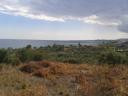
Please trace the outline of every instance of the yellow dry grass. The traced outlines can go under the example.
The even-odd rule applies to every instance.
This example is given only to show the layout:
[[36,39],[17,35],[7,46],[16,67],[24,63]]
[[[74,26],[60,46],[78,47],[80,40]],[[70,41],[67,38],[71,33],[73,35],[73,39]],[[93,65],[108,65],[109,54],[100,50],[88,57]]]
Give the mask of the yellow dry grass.
[[[57,62],[42,61],[40,62],[33,62],[17,67],[2,66],[0,69],[0,96],[49,96],[50,93],[50,96],[88,96],[128,96],[128,65],[118,65],[114,66],[105,64],[104,65],[86,64],[78,64],[80,65],[72,64],[61,63]],[[43,79],[48,80],[49,83],[47,85],[43,80]],[[73,87],[69,87],[70,83],[72,85],[73,83]],[[51,91],[49,93],[49,90],[53,90]]]

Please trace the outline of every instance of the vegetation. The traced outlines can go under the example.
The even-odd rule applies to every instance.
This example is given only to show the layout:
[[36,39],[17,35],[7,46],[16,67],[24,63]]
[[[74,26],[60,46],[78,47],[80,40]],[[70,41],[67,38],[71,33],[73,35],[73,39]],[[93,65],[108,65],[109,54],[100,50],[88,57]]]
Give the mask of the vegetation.
[[37,48],[30,45],[29,45],[24,48],[15,49],[11,48],[5,49],[0,49],[0,96],[128,96],[127,89],[128,91],[128,62],[127,57],[128,59],[128,54],[127,47],[122,49],[112,44],[104,44],[96,46],[86,46],[79,44],[77,45],[79,46],[70,46],[56,45],[54,44],[53,46],[49,46]]
[[122,51],[126,49],[124,49],[121,51],[119,51],[119,48],[114,45],[110,44],[104,44],[97,46],[89,46],[78,44],[78,46],[70,46],[56,45],[54,44],[53,46],[49,46],[37,48],[35,46],[34,48],[30,45],[26,46],[25,48],[15,49],[10,48],[6,49],[0,49],[0,63],[5,63],[10,64],[8,63],[15,65],[21,63],[19,62],[23,63],[31,61],[39,61],[44,60],[57,61],[67,63],[79,64],[83,63],[94,64],[128,64],[128,59],[127,61],[128,55],[128,51]]
[[[0,96],[47,96],[47,93],[48,91],[44,83],[41,83],[44,81],[37,78],[31,77],[24,74],[18,70],[18,67],[14,67],[13,65],[13,67],[8,65],[1,64],[0,67]],[[37,91],[38,88],[38,93]]]
[[17,66],[1,65],[0,68],[0,96],[128,96],[128,91],[127,93],[128,87],[128,66],[126,65],[120,65],[114,66],[108,65],[84,64],[72,64],[64,63],[40,61],[41,62],[31,62],[23,65]]

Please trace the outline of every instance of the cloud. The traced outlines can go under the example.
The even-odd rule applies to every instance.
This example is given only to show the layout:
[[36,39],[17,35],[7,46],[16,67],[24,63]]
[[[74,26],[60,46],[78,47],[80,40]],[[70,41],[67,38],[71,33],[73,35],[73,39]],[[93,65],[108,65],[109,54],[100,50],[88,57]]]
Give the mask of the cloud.
[[84,23],[95,24],[106,26],[116,26],[120,27],[117,29],[124,31],[121,29],[125,29],[124,32],[126,29],[122,27],[124,27],[128,25],[128,24],[123,23],[122,25],[122,20],[123,16],[128,14],[128,8],[127,3],[128,5],[128,0],[0,0],[0,13],[2,13],[12,15],[17,15],[26,17],[34,19],[52,21],[58,21],[62,22],[70,20],[76,20],[84,22]]
[[123,23],[125,24],[120,24],[122,25],[118,26],[118,29],[122,32],[128,33],[128,22],[127,24]]
[[128,15],[126,15],[122,18],[122,22],[119,26],[118,24],[118,29],[122,32],[128,33]]
[[0,13],[2,13],[12,15],[19,16],[17,15],[27,17],[34,19],[44,20],[53,21],[65,21],[61,18],[58,18],[50,16],[46,16],[45,14],[35,14],[31,12],[32,8],[30,11],[30,6],[27,7],[27,6],[22,5],[22,2],[21,4],[19,0],[15,0],[11,2],[11,0],[6,0],[2,2],[0,2]]
[[118,26],[119,24],[119,22],[110,21],[110,22],[106,20],[106,21],[101,19],[101,18],[95,15],[93,15],[88,17],[82,18],[80,20],[86,23],[95,24],[109,26]]

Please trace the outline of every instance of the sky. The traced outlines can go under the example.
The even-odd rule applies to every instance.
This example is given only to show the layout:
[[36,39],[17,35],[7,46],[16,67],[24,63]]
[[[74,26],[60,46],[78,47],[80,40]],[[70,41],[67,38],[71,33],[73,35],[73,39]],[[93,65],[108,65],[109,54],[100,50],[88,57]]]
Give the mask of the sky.
[[0,0],[0,39],[24,39],[45,40],[87,40],[106,39],[113,39],[128,38],[128,0]]

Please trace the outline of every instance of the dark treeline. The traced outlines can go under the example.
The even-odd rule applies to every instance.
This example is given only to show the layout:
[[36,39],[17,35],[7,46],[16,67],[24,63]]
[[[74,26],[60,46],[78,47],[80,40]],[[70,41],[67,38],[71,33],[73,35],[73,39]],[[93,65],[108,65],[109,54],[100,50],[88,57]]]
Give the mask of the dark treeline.
[[104,44],[97,46],[89,46],[78,44],[78,46],[72,46],[72,45],[67,47],[67,46],[60,45],[56,45],[44,47],[38,47],[40,48],[33,47],[30,45],[28,45],[24,48],[14,49],[10,48],[6,49],[0,49],[0,63],[11,64],[15,65],[18,64],[27,62],[32,61],[39,61],[44,60],[57,61],[67,63],[79,64],[81,63],[98,64],[128,64],[128,52],[124,49],[120,49],[114,46],[115,45],[108,44]]

